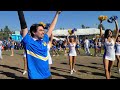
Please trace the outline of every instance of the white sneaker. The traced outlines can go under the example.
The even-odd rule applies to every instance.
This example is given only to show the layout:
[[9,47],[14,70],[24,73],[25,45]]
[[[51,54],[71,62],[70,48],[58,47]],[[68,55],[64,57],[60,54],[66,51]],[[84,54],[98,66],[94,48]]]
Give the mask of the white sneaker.
[[77,72],[76,71],[73,67],[73,72]]
[[15,55],[11,55],[9,56],[13,56]]
[[71,70],[70,74],[73,74],[73,70]]
[[26,71],[24,71],[23,74],[24,75],[28,72]]

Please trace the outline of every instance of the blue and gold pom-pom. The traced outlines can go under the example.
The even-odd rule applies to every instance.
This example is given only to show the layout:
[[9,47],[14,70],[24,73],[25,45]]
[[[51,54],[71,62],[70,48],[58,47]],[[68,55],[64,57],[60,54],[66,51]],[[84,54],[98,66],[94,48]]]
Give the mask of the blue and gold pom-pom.
[[46,23],[46,24],[42,22],[38,23],[42,25],[43,25],[44,29],[48,29],[50,27],[50,23]]
[[117,16],[113,16],[111,17],[107,20],[109,23],[113,23],[114,21],[118,19],[118,17]]
[[68,31],[68,33],[71,35],[76,31],[78,30],[75,28],[71,30],[70,28]]

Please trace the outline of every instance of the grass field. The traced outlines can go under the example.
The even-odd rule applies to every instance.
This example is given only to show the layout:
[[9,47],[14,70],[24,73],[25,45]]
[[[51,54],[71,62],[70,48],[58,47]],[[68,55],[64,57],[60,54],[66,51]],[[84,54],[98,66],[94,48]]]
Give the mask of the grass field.
[[[81,55],[78,55],[76,59],[75,70],[76,68],[77,72],[72,74],[73,75],[70,75],[70,71],[68,61],[68,57],[63,54],[65,53],[61,52],[60,51],[60,56],[58,56],[52,57],[53,61],[53,65],[52,63],[51,68],[52,78],[55,79],[105,79],[104,70],[102,61],[102,57],[86,56],[85,57],[84,52],[81,48],[80,53],[81,51]],[[0,60],[0,79],[27,79],[27,73],[24,77],[22,74],[23,70],[23,57],[22,53],[23,55],[23,50],[16,50],[15,52],[15,56],[13,57],[10,56],[10,51],[3,51],[3,60]],[[119,75],[117,69],[116,65],[116,61],[115,60],[115,64],[113,68],[112,69],[112,74],[111,79],[120,79],[120,73]],[[90,50],[92,54],[94,54],[93,49]]]

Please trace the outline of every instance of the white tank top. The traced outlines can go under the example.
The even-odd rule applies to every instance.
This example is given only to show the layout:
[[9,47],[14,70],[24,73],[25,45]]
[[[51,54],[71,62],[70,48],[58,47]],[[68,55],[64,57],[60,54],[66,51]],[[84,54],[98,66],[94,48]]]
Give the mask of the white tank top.
[[111,42],[107,41],[107,39],[105,39],[105,44],[104,42],[105,48],[105,54],[104,52],[105,59],[109,60],[113,60],[111,61],[115,60],[115,44],[113,39],[112,38]]
[[101,47],[101,42],[98,42],[98,46]]
[[115,47],[116,45],[116,49],[115,52],[116,50],[116,55],[120,55],[120,45],[117,41],[116,43]]

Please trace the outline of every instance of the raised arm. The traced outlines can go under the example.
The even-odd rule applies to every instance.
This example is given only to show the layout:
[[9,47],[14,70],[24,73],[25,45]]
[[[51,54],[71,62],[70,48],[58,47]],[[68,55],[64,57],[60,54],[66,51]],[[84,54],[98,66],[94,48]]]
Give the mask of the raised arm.
[[20,23],[21,28],[21,32],[23,39],[25,37],[28,32],[27,25],[25,20],[23,11],[17,11]]
[[100,37],[102,40],[102,42],[104,42],[104,38],[102,30],[102,21],[100,21]]
[[51,34],[49,43],[48,43],[51,49],[52,45],[53,39],[53,34]]
[[53,39],[54,35],[53,37],[53,34],[51,34],[50,42],[52,43]]
[[115,20],[115,23],[116,31],[115,42],[119,34],[119,28],[117,20]]
[[68,44],[70,43],[69,38],[69,36],[67,36],[67,40]]
[[77,35],[76,36],[74,32],[75,40],[76,45],[78,41],[79,41]]
[[61,11],[57,11],[53,20],[51,24],[47,33],[49,37],[51,36],[52,32],[54,29],[58,19],[58,15],[62,12]]
[[102,21],[100,21],[100,37],[103,38],[102,26]]

